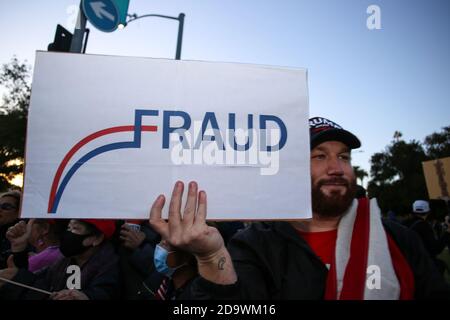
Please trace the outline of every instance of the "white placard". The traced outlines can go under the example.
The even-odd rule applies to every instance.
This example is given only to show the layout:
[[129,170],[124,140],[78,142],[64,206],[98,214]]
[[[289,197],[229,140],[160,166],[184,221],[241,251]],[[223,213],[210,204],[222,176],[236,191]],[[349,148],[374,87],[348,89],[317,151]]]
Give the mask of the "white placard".
[[298,219],[311,217],[307,75],[306,70],[242,64],[189,61],[45,52],[37,52],[27,135],[24,196],[21,217],[56,218],[119,218],[148,219],[150,205],[160,193],[167,196],[166,215],[173,185],[177,181],[197,181],[200,189],[208,193],[208,219]]

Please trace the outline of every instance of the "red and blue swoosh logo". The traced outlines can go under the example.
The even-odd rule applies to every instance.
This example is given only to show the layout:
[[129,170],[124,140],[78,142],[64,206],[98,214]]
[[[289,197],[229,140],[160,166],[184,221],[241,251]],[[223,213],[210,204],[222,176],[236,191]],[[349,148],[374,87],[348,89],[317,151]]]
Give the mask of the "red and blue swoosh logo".
[[[158,116],[158,110],[135,110],[135,121],[134,125],[112,127],[95,132],[82,139],[72,147],[62,160],[54,176],[50,192],[48,204],[48,213],[55,214],[65,189],[77,170],[91,159],[101,154],[118,149],[137,148],[141,148],[141,138],[142,132],[156,132],[158,127],[153,125],[143,126],[142,121],[143,116]],[[82,147],[95,140],[101,137],[114,134],[121,132],[134,132],[133,140],[112,143],[98,147],[80,157],[80,159],[74,163],[66,171],[66,168],[69,162]],[[65,169],[66,173],[63,175]]]

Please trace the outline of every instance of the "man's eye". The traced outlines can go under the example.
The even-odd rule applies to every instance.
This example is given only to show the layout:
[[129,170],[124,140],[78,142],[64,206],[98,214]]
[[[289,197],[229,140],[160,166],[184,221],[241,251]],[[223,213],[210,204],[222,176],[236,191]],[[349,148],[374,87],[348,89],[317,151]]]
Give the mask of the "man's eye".
[[318,155],[313,155],[312,158],[314,159],[321,160],[325,159],[325,155],[323,154],[316,154]]
[[345,155],[340,155],[340,159],[344,160],[345,161],[350,161],[351,158],[350,155],[344,154]]

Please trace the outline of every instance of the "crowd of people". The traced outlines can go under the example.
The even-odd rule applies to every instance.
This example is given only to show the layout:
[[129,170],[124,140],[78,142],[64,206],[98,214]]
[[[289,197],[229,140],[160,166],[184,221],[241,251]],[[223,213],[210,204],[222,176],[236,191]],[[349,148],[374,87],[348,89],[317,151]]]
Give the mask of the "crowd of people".
[[371,300],[450,299],[450,287],[442,277],[449,268],[437,255],[450,247],[450,223],[448,215],[438,231],[426,220],[431,211],[428,201],[420,200],[413,203],[411,218],[401,222],[391,215],[384,219],[375,199],[369,200],[357,185],[351,162],[351,150],[361,147],[361,143],[355,135],[328,119],[316,117],[310,120],[312,219],[297,221],[207,222],[207,195],[194,181],[188,184],[186,201],[183,206],[182,197],[185,187],[182,181],[176,183],[170,198],[168,219],[162,219],[161,214],[167,198],[161,194],[153,203],[148,221],[129,221],[90,219],[57,220],[53,219],[31,219],[27,221],[19,219],[20,191],[8,192],[0,196],[0,299],[106,300],[119,299],[165,300],[174,299],[248,299]]

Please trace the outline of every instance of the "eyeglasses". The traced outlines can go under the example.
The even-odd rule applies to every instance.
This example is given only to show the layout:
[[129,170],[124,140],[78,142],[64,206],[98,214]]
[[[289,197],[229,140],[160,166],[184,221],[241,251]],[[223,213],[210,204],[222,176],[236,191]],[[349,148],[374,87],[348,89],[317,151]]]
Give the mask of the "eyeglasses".
[[3,203],[1,204],[0,205],[0,209],[4,210],[8,210],[8,211],[10,210],[17,209],[17,206],[14,205],[10,203]]

